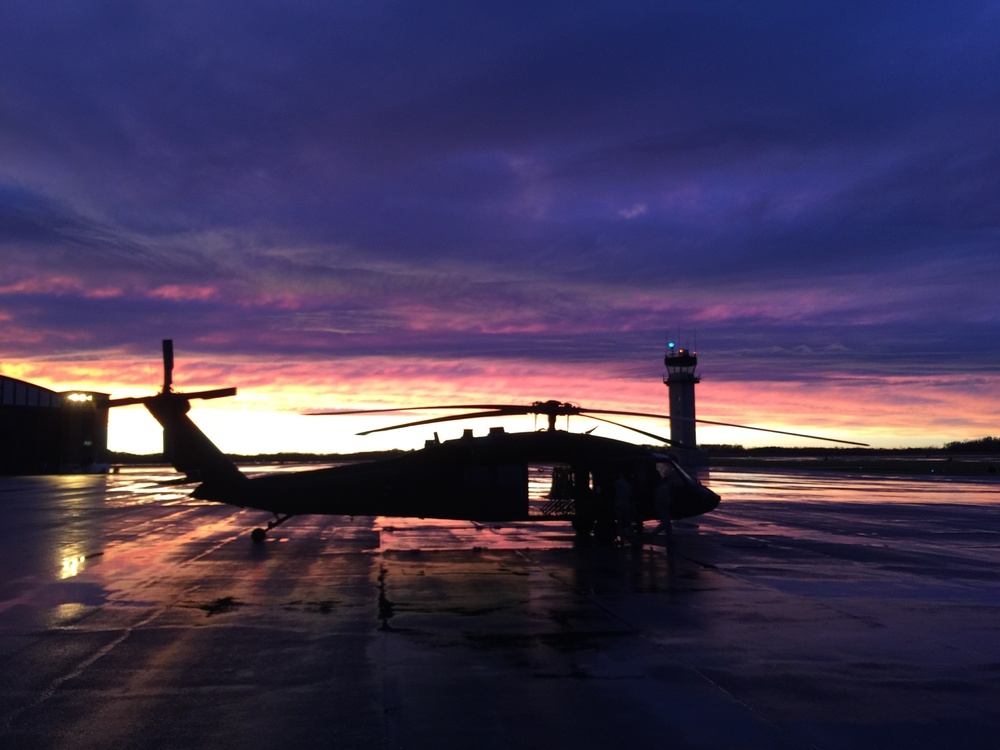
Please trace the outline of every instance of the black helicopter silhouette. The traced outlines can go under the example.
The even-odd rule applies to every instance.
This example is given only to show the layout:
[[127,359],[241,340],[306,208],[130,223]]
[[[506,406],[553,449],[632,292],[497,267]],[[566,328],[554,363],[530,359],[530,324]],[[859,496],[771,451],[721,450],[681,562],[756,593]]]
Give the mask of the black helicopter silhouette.
[[[677,520],[706,513],[718,506],[720,497],[688,474],[670,453],[600,436],[556,430],[557,417],[577,415],[623,427],[669,445],[669,439],[607,419],[608,415],[669,418],[665,415],[590,409],[559,401],[538,401],[528,405],[486,404],[318,412],[314,415],[365,414],[423,409],[477,410],[467,414],[431,418],[358,433],[364,434],[462,419],[527,414],[544,415],[549,423],[546,430],[508,433],[501,427],[492,428],[486,436],[474,437],[469,429],[461,438],[441,442],[437,436],[422,449],[387,458],[304,471],[256,476],[245,475],[188,417],[191,400],[236,396],[235,387],[187,393],[172,390],[173,341],[163,340],[164,381],[161,391],[153,396],[110,399],[110,408],[142,403],[163,428],[165,459],[189,481],[199,483],[192,494],[196,498],[266,511],[275,516],[265,527],[252,530],[253,541],[264,541],[267,532],[295,516],[313,514],[412,517],[488,522],[569,519],[579,535],[613,536],[614,518],[609,497],[612,484],[619,477],[626,477],[632,487],[638,525],[656,517],[652,496],[661,479],[660,465],[672,465],[675,485],[671,492],[670,517]],[[551,500],[540,508],[531,508],[528,490],[529,466],[558,466]],[[817,437],[753,427],[758,430],[809,437]]]

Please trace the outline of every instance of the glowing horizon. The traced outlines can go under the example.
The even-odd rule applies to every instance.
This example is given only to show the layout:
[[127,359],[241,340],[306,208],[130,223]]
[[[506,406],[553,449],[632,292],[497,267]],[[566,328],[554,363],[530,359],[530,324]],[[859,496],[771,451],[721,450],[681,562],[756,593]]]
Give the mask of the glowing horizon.
[[[318,363],[210,364],[177,358],[173,379],[176,391],[192,391],[237,385],[236,398],[192,402],[192,418],[225,452],[246,455],[283,452],[342,453],[393,448],[416,449],[438,432],[442,440],[460,436],[466,428],[481,434],[498,423],[513,431],[540,428],[545,423],[531,416],[449,422],[357,438],[356,432],[436,416],[432,413],[400,413],[364,416],[304,416],[306,412],[345,409],[398,408],[459,403],[528,403],[552,398],[592,408],[665,414],[668,408],[667,389],[659,378],[623,377],[612,365],[575,374],[570,367],[537,363],[441,362],[372,358],[361,361],[323,363],[323,375],[317,375]],[[846,377],[823,384],[703,381],[696,388],[698,418],[868,443],[881,448],[934,447],[950,442],[975,439],[991,434],[990,417],[978,408],[979,397],[965,392],[963,383],[921,382],[912,378],[873,380]],[[87,390],[111,393],[115,398],[157,393],[163,376],[158,359],[144,362],[4,363],[5,373],[58,391]],[[160,426],[139,406],[112,409],[109,418],[109,449],[142,454],[160,452]],[[836,443],[699,423],[697,430],[699,443],[762,446],[832,447]],[[581,417],[570,418],[569,427],[646,445],[655,442],[639,434]],[[669,438],[668,422],[623,417],[617,421]],[[948,414],[949,418],[930,418],[928,414]]]

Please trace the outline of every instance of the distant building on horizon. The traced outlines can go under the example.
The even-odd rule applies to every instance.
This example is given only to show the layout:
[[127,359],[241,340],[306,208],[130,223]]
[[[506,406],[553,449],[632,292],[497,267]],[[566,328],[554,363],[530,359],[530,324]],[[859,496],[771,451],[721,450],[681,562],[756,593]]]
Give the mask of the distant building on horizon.
[[107,470],[108,394],[89,391],[56,392],[31,383],[0,375],[0,475],[26,475],[72,473],[88,473]]

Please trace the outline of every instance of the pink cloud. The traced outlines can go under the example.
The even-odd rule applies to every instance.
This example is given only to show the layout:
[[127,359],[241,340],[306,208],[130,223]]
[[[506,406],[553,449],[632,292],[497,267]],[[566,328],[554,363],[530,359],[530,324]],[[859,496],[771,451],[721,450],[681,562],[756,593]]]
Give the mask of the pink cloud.
[[161,286],[151,289],[148,293],[150,297],[180,302],[199,301],[206,301],[214,299],[218,296],[218,289],[213,286],[201,286],[170,284]]

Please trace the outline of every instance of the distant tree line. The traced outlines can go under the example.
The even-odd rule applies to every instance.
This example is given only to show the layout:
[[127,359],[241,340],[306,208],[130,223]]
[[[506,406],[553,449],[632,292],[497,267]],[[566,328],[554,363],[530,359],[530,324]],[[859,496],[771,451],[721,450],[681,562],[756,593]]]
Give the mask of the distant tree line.
[[974,440],[950,442],[945,445],[945,450],[958,453],[1000,453],[1000,438],[990,436]]
[[703,444],[699,448],[712,456],[784,456],[843,457],[847,455],[859,455],[928,456],[946,454],[963,454],[1000,455],[1000,437],[984,437],[979,439],[951,442],[942,447],[876,448],[844,447],[824,447],[820,446],[802,447],[758,447],[746,448],[740,445],[719,445]]

